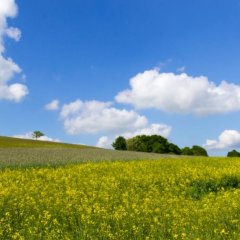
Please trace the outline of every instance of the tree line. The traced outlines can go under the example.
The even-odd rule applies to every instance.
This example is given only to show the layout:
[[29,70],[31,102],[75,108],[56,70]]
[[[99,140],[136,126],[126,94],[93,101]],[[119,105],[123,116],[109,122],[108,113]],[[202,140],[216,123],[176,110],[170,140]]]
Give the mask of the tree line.
[[202,147],[197,145],[192,146],[191,148],[189,147],[180,148],[175,144],[170,142],[165,138],[163,136],[157,135],[153,135],[149,136],[145,135],[139,135],[128,139],[126,139],[122,136],[117,137],[113,143],[112,144],[113,148],[116,150],[126,150],[130,151],[149,152],[167,154],[185,155],[200,156],[208,156],[208,154],[206,150]]

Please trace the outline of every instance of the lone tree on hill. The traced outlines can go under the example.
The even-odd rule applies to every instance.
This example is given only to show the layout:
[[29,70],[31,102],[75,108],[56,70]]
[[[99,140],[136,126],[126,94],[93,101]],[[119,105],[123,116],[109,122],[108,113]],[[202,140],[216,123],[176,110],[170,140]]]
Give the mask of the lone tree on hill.
[[33,138],[37,140],[39,138],[45,135],[40,131],[34,131],[32,135]]
[[116,138],[115,142],[112,143],[113,148],[116,150],[127,150],[126,139],[124,137],[120,136],[117,138]]

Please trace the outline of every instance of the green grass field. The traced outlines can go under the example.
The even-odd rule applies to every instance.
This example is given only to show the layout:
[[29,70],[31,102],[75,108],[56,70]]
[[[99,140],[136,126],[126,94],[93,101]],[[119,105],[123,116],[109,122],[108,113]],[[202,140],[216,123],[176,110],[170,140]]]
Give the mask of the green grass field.
[[154,154],[115,151],[84,147],[77,148],[76,145],[72,148],[61,145],[42,146],[43,143],[29,143],[42,145],[37,147],[26,145],[21,145],[23,140],[12,139],[14,143],[14,148],[9,142],[7,147],[0,147],[0,239],[120,239],[210,239],[240,239],[240,158],[218,158],[178,157]]
[[55,167],[65,165],[89,162],[110,161],[114,161],[123,160],[127,161],[132,160],[156,159],[163,158],[173,158],[176,156],[161,155],[153,153],[128,152],[126,151],[116,151],[103,149],[82,145],[78,145],[52,142],[31,140],[21,139],[6,137],[0,137],[0,168],[4,168],[8,167],[15,168],[38,167]]
[[41,141],[26,139],[22,139],[10,137],[4,137],[0,136],[0,148],[76,148],[78,149],[83,148],[87,148],[87,146],[74,144],[62,143],[57,142]]

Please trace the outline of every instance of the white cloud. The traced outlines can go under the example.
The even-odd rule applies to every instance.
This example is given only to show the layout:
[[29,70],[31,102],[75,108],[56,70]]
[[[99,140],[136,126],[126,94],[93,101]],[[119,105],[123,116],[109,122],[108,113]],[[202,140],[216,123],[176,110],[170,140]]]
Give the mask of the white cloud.
[[120,134],[126,138],[130,138],[139,135],[160,135],[167,138],[170,134],[172,128],[169,126],[165,124],[150,124],[150,125],[144,128],[137,129],[136,131],[131,132],[131,131]]
[[6,35],[12,35],[8,33],[10,31],[7,24],[7,18],[11,17],[12,18],[16,17],[18,9],[17,10],[17,6],[14,0],[1,0],[0,9],[0,53],[2,54],[4,51],[4,46],[3,37]]
[[[13,137],[25,139],[33,139],[35,140],[32,135],[33,135],[33,132],[29,132],[24,134],[14,135]],[[40,137],[36,140],[45,141],[60,142],[60,140],[51,138],[51,137],[46,136],[42,136]]]
[[0,10],[0,14],[7,17],[15,17],[17,13],[17,7],[15,3],[15,0],[1,0]]
[[172,63],[174,61],[170,58],[168,59],[167,59],[157,64],[157,65],[156,69],[159,70],[160,70],[166,67]]
[[203,147],[205,147],[210,150],[223,149],[229,149],[233,148],[240,147],[240,131],[232,130],[225,130],[219,135],[218,140],[207,140]]
[[67,132],[74,135],[88,133],[97,133],[101,132],[110,133],[116,133],[135,130],[147,126],[148,122],[145,116],[142,116],[132,110],[129,111],[125,109],[119,109],[112,107],[112,103],[108,102],[90,101],[83,102],[80,100],[75,100],[77,101],[64,105],[60,114],[61,117],[64,122],[64,126]]
[[138,74],[131,79],[130,82],[131,89],[128,89],[121,92],[115,97],[116,101],[120,103],[131,104],[138,109],[154,108],[163,111],[171,113],[193,113],[199,115],[204,115],[231,112],[240,110],[240,85],[229,83],[223,81],[218,85],[209,81],[207,77],[203,76],[195,77],[190,76],[184,73],[178,75],[173,73],[162,73],[156,69],[152,69]]
[[60,109],[59,108],[59,101],[55,99],[56,100],[54,100],[49,103],[45,105],[45,110],[52,111]]
[[14,63],[12,59],[4,57],[4,38],[9,37],[19,42],[21,36],[21,32],[18,28],[8,27],[7,22],[7,18],[11,17],[12,18],[16,17],[17,13],[17,6],[14,0],[1,0],[0,9],[0,100],[9,100],[17,102],[21,101],[28,93],[28,88],[24,85],[19,83],[11,84],[8,83],[15,75],[20,73],[21,71],[20,67],[15,63]]
[[109,138],[108,136],[103,136],[101,137],[100,137],[96,145],[98,147],[108,149],[112,149],[112,144],[114,140],[113,138]]
[[8,27],[10,28],[6,29],[6,35],[11,38],[15,40],[15,41],[19,41],[21,37],[21,32],[18,28]]
[[177,68],[177,71],[181,72],[185,72],[186,70],[186,66],[182,66],[182,67]]

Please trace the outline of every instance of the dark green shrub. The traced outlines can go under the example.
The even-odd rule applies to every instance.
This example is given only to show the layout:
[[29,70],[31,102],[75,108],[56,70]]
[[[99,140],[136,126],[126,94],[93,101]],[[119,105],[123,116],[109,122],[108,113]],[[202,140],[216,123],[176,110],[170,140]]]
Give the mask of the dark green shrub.
[[240,153],[237,151],[235,150],[231,150],[233,151],[228,152],[227,157],[240,157]]
[[195,145],[194,145],[191,150],[192,150],[194,156],[208,156],[208,154],[206,150],[202,147]]

